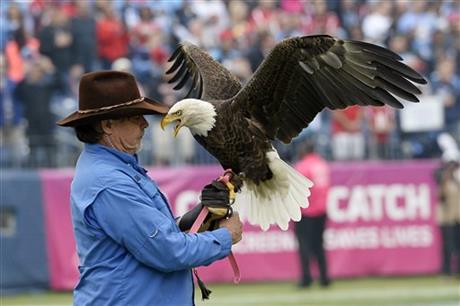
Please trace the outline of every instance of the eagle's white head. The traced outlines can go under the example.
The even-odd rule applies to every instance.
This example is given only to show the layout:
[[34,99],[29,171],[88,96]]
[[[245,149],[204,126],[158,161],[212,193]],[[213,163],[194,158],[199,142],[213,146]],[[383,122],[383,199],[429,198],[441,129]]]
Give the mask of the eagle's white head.
[[215,107],[211,103],[198,99],[184,99],[174,104],[163,118],[161,122],[161,126],[164,130],[165,126],[174,121],[177,121],[174,130],[174,135],[177,135],[181,127],[188,127],[193,135],[197,135],[206,137],[209,131],[213,128],[216,121],[216,115],[217,115]]

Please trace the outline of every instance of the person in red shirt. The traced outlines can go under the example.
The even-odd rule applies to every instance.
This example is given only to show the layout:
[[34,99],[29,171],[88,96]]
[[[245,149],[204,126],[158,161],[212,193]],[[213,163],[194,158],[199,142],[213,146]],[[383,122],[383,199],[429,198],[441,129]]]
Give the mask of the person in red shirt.
[[116,59],[127,56],[128,52],[128,35],[122,22],[117,17],[113,9],[110,5],[107,5],[102,8],[103,17],[97,22],[96,31],[98,53],[103,69],[110,69],[112,64]]
[[300,150],[302,157],[294,167],[302,174],[312,180],[314,184],[309,199],[310,205],[302,210],[302,216],[300,221],[295,224],[295,232],[299,246],[298,250],[302,269],[301,279],[299,285],[301,287],[309,287],[312,283],[312,277],[310,271],[310,258],[316,259],[319,269],[320,275],[320,286],[325,287],[330,286],[330,279],[327,272],[327,263],[323,241],[323,236],[327,214],[326,208],[328,191],[330,187],[330,172],[328,163],[316,152],[313,139],[308,139]]
[[395,111],[393,108],[386,106],[382,107],[371,107],[367,109],[367,114],[366,118],[368,123],[370,135],[369,153],[371,158],[376,159],[390,159],[391,155],[391,149],[390,145],[391,135],[394,130],[396,125],[395,118]]
[[331,123],[332,143],[332,152],[335,160],[363,160],[365,153],[365,144],[364,135],[362,131],[363,115],[363,109],[356,105],[355,106],[351,106],[341,110],[334,110],[332,113]]

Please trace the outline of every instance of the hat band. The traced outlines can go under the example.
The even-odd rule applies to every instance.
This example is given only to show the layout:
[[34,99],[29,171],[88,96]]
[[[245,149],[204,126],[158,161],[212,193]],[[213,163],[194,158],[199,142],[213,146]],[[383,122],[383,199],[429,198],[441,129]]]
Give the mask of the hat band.
[[135,104],[142,102],[146,98],[142,97],[137,99],[123,103],[109,106],[99,108],[82,110],[78,110],[78,113],[81,114],[95,113],[97,112],[110,110],[112,109]]

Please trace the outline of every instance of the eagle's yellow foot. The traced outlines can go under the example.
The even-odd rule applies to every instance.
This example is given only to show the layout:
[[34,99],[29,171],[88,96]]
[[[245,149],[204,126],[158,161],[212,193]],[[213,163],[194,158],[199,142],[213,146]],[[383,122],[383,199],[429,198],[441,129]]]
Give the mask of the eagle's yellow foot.
[[235,201],[236,195],[235,190],[235,186],[231,183],[229,181],[224,184],[227,186],[227,187],[229,191],[229,198],[231,203],[233,203]]
[[[229,192],[229,196],[230,204],[233,204],[235,200],[236,196],[236,192],[240,190],[242,182],[235,174],[231,169],[226,169],[224,173],[218,180],[219,181],[226,185],[227,188]],[[232,183],[232,180],[234,180],[234,183]]]

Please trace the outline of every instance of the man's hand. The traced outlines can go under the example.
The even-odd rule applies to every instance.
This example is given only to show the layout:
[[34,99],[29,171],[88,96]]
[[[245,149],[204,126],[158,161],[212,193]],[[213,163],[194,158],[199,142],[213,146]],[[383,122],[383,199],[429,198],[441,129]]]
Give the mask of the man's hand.
[[200,198],[202,202],[193,208],[193,209],[182,216],[178,223],[181,230],[185,231],[189,230],[201,211],[204,205],[207,207],[210,212],[197,232],[201,232],[218,228],[218,220],[231,216],[232,212],[229,196],[229,191],[226,185],[220,181],[214,180],[203,188]]
[[234,212],[230,218],[226,219],[222,219],[219,223],[219,227],[221,228],[223,227],[228,229],[231,234],[232,238],[232,244],[235,244],[239,242],[242,238],[242,223],[239,217],[239,216],[238,212]]
[[206,185],[203,189],[200,197],[202,205],[207,207],[211,214],[212,219],[215,220],[230,216],[232,212],[230,205],[229,191],[226,185],[220,181],[214,180],[210,184]]

